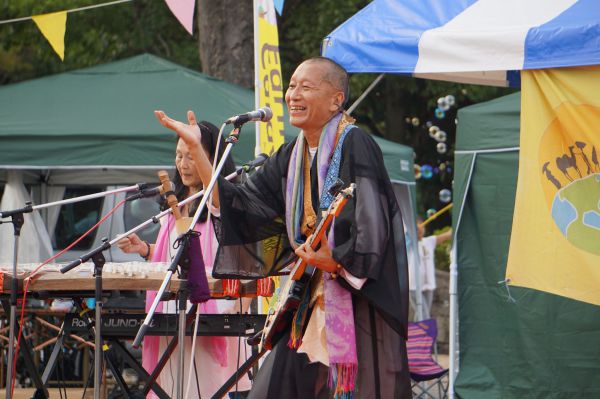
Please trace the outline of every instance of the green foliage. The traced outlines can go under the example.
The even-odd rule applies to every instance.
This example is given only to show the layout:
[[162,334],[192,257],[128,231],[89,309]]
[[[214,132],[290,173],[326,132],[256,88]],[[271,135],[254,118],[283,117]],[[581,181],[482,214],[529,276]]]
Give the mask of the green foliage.
[[[460,84],[440,81],[418,79],[402,76],[387,75],[354,111],[354,115],[361,126],[365,128],[373,134],[415,148],[416,164],[428,164],[436,167],[443,162],[452,168],[456,127],[455,120],[457,107],[462,107],[508,94],[514,90],[501,88]],[[298,63],[304,59],[319,54],[322,40],[339,25],[369,3],[369,1],[343,0],[308,0],[300,1],[286,0],[284,14],[279,22],[279,29],[283,76],[286,84]],[[444,188],[452,189],[452,173],[439,173],[429,180],[417,180],[418,213],[423,216],[428,208],[440,209],[443,205],[439,200],[439,191]],[[352,104],[378,75],[372,74],[356,74],[351,77],[350,99],[348,105]],[[426,121],[431,121],[447,133],[448,150],[446,154],[439,154],[436,149],[437,142],[429,136]],[[447,112],[445,119],[437,120],[434,115],[437,99],[450,93],[455,96],[457,105]],[[434,222],[438,227],[451,225],[449,212]],[[419,127],[406,122],[406,118],[411,119],[416,116],[420,122]]]
[[[449,240],[437,245],[435,249],[435,267],[440,270],[449,271],[450,261],[450,253],[452,246],[452,240]],[[434,230],[434,235],[439,235],[451,229],[447,226],[440,229]]]
[[[0,25],[0,85],[100,64],[146,52],[152,53],[192,68],[199,68],[198,42],[197,34],[192,38],[179,23],[169,10],[164,1],[152,0],[136,0],[131,2],[67,14],[67,24],[65,38],[65,61],[61,61],[32,20]],[[20,0],[0,2],[0,14],[3,20],[73,9],[99,3],[97,0]]]
[[[65,62],[61,61],[32,21],[0,25],[0,85],[108,62],[146,52],[152,53],[199,71],[198,33],[191,37],[173,16],[163,0],[135,0],[127,3],[68,14],[65,41]],[[452,108],[441,121],[434,118],[437,97],[454,94],[458,108],[507,94],[511,90],[489,87],[468,85],[388,75],[365,99],[353,114],[359,123],[373,134],[413,147],[416,154],[415,163],[436,166],[443,162],[452,167],[456,125],[455,121],[456,107]],[[369,0],[286,0],[284,14],[279,20],[279,29],[282,70],[285,86],[298,63],[304,59],[319,54],[322,40],[340,24],[368,4]],[[98,0],[0,0],[0,14],[4,20],[98,4]],[[418,211],[422,216],[428,208],[442,208],[437,194],[443,188],[452,189],[452,173],[441,173],[428,180],[419,180],[417,186],[419,203]],[[425,124],[429,119],[447,133],[448,153],[437,154],[435,140],[430,138]],[[373,74],[358,74],[351,77],[351,94],[348,105],[352,104],[377,76]],[[450,225],[449,213],[435,220],[433,228]],[[405,121],[415,117],[421,122],[417,127]],[[236,33],[233,26],[230,34]]]
[[296,66],[303,60],[310,57],[319,55],[321,43],[325,36],[347,19],[367,5],[370,1],[362,0],[315,0],[293,1],[287,0],[285,4],[283,16],[279,21],[279,31],[282,66],[282,72],[287,83]]

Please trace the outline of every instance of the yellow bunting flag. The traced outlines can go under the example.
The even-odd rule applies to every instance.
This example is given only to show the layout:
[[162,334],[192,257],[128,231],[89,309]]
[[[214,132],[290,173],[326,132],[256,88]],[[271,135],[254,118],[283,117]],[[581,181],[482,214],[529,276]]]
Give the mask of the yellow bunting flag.
[[600,96],[600,67],[593,67],[563,68],[522,72],[522,96],[519,171],[509,255],[506,276],[509,284],[543,291],[600,306]]
[[67,13],[66,11],[52,13],[32,16],[33,21],[35,22],[39,29],[48,41],[60,58],[64,61],[64,53],[65,49],[64,44],[64,39],[66,27]]

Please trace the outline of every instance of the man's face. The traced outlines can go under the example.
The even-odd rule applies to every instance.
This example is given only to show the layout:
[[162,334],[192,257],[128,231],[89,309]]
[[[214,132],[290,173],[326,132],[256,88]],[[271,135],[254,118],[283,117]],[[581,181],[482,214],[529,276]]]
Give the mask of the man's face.
[[290,123],[294,126],[306,131],[314,130],[323,128],[325,125],[338,110],[343,99],[343,93],[330,82],[324,79],[327,71],[327,64],[316,62],[306,62],[299,65],[292,76],[285,97],[290,117]]

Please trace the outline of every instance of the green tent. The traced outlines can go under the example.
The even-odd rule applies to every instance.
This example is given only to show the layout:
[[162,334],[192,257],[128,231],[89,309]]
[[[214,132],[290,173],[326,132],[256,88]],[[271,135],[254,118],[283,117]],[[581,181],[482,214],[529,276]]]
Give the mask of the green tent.
[[514,205],[519,161],[520,92],[491,101],[459,109],[455,158],[454,192],[455,204],[453,219],[455,238],[455,252],[458,275],[458,290],[460,367],[454,391],[462,398],[495,399],[600,397],[600,381],[597,377],[600,373],[600,307],[539,291],[504,284]]
[[[107,186],[128,185],[140,182],[157,182],[156,170],[174,168],[175,134],[157,123],[152,110],[161,109],[174,118],[185,121],[187,109],[194,110],[198,118],[218,124],[231,116],[255,109],[254,92],[210,77],[149,54],[144,54],[111,63],[0,87],[0,196],[9,171],[18,172],[19,181],[30,184],[34,205],[59,200],[65,187],[93,186],[93,190],[100,190]],[[384,161],[405,215],[413,215],[415,193],[412,148],[375,137],[382,150]],[[233,151],[234,160],[240,165],[254,158],[255,144],[255,124],[250,123],[245,126]],[[298,130],[288,125],[286,116],[286,142],[297,136]],[[119,233],[124,232],[123,217],[117,215],[116,222],[110,225]],[[114,198],[110,195],[103,205],[109,211]],[[103,236],[114,236],[113,231],[97,233],[97,241]]]
[[[44,170],[44,180],[58,184],[84,184],[92,182],[98,184],[122,184],[139,182],[145,171],[151,170],[146,175],[153,179],[156,169],[173,167],[175,136],[157,122],[152,111],[160,108],[176,119],[185,120],[187,109],[195,110],[197,117],[217,124],[233,115],[254,109],[254,91],[218,80],[149,54],[142,54],[125,60],[0,87],[0,170],[18,169],[30,171],[29,176],[39,181],[32,171]],[[392,142],[376,139],[382,148],[391,179],[414,184],[412,149]],[[255,136],[254,124],[249,124],[243,128],[239,143],[234,147],[233,156],[239,164],[254,158]],[[286,116],[286,140],[296,136],[298,130],[288,125]],[[6,175],[0,172],[0,182]]]
[[[254,95],[252,91],[201,74],[152,55],[145,54],[112,63],[0,87],[0,169],[51,170],[50,182],[78,184],[92,181],[98,183],[131,183],[139,181],[139,172],[150,170],[148,177],[153,178],[157,169],[173,167],[175,136],[158,123],[152,111],[160,108],[173,117],[185,121],[187,109],[195,110],[198,117],[217,124],[233,115],[254,109]],[[253,158],[255,137],[254,124],[248,124],[242,131],[241,139],[234,149],[234,157],[241,163]],[[75,169],[83,179],[72,180]]]

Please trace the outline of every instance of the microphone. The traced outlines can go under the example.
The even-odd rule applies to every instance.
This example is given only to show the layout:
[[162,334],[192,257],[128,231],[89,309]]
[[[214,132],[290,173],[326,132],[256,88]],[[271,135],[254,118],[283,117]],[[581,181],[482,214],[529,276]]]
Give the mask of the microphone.
[[252,121],[257,121],[268,122],[272,118],[273,114],[270,108],[265,106],[265,107],[247,113],[234,116],[226,120],[225,124],[230,124],[241,125],[247,122]]
[[266,154],[264,153],[260,153],[255,159],[250,161],[246,163],[239,169],[238,170],[238,174],[241,174],[242,172],[246,172],[246,173],[252,170],[257,167],[261,166],[270,157]]
[[163,184],[149,188],[149,184],[143,183],[137,184],[139,192],[126,198],[127,201],[132,201],[137,199],[144,198],[152,197],[156,195],[163,195],[166,193],[172,192],[175,190],[175,186],[173,182],[168,181],[168,185]]

